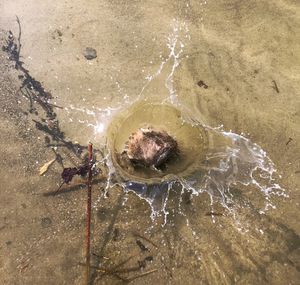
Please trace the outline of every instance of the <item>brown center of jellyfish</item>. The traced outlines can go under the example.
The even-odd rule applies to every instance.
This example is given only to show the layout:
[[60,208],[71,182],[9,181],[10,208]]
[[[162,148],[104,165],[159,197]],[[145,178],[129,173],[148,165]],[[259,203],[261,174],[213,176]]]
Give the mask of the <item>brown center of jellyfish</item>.
[[162,170],[166,165],[166,163],[177,156],[178,156],[179,152],[177,141],[173,138],[165,131],[157,131],[151,128],[146,129],[140,129],[129,137],[129,139],[125,146],[125,149],[122,154],[123,158],[129,160],[133,166],[137,166],[152,167]]

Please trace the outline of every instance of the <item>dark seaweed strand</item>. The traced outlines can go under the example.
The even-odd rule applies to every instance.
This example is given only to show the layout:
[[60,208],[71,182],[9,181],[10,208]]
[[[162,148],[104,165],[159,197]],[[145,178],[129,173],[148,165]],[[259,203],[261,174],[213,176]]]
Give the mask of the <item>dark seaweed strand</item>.
[[76,144],[75,145],[70,141],[66,140],[65,137],[64,132],[60,129],[58,120],[56,118],[57,116],[54,110],[55,105],[51,104],[49,100],[53,98],[50,92],[46,91],[40,82],[30,75],[30,72],[23,66],[24,62],[21,61],[21,46],[22,48],[21,40],[22,32],[20,20],[16,17],[19,28],[19,32],[17,41],[12,32],[13,31],[8,31],[8,37],[5,44],[2,48],[8,55],[9,60],[13,61],[15,64],[15,69],[20,71],[21,74],[18,76],[22,83],[19,91],[28,99],[30,103],[29,112],[32,113],[36,110],[33,106],[35,102],[45,111],[48,122],[50,122],[51,128],[47,122],[43,122],[32,120],[36,123],[36,128],[50,135],[54,141],[58,141],[65,147],[66,147],[78,156],[86,147]]
[[86,284],[88,285],[90,282],[90,263],[91,249],[90,251],[91,245],[91,212],[92,192],[92,180],[93,154],[93,148],[92,143],[88,143],[88,173],[87,192],[87,196],[86,217]]
[[56,115],[51,104],[50,105],[48,101],[53,98],[50,92],[46,92],[41,83],[31,76],[28,70],[22,65],[25,63],[20,60],[20,53],[22,45],[21,42],[21,37],[22,33],[20,21],[17,16],[17,21],[19,28],[19,35],[17,39],[18,43],[15,43],[16,39],[11,31],[8,32],[8,38],[6,41],[6,46],[3,46],[2,49],[7,52],[10,60],[15,62],[15,69],[19,70],[23,74],[18,78],[22,80],[22,84],[20,90],[26,89],[27,93],[27,96],[31,96],[31,98],[39,104],[46,111],[48,119],[55,119]]

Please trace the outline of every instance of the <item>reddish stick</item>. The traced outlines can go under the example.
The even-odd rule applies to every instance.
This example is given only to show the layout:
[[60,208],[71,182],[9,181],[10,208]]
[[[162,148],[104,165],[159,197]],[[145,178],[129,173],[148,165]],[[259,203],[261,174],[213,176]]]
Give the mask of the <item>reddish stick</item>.
[[90,270],[90,243],[91,223],[91,203],[92,195],[91,197],[92,181],[92,165],[93,163],[92,158],[93,160],[92,153],[92,143],[89,143],[88,148],[88,156],[89,170],[88,174],[87,191],[87,198],[86,219],[86,276],[87,284],[89,284]]

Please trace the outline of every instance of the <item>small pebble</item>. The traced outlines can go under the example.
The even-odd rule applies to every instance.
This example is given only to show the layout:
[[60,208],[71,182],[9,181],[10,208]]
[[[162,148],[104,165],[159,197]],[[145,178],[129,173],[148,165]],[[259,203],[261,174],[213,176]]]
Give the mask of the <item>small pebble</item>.
[[84,56],[87,60],[91,60],[97,57],[97,52],[94,48],[88,47],[84,50],[83,54]]
[[52,220],[48,217],[45,217],[41,219],[41,224],[42,228],[46,228],[50,226],[52,224]]

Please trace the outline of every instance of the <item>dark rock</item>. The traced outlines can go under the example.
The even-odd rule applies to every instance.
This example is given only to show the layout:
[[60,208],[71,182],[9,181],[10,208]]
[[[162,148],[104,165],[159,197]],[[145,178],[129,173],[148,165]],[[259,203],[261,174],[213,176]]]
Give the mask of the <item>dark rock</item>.
[[141,129],[131,135],[126,145],[123,155],[127,156],[131,163],[135,165],[141,165],[147,167],[151,167],[160,168],[164,166],[166,162],[179,153],[178,145],[175,139],[172,138],[167,132],[163,131],[157,131],[150,129]]
[[83,54],[84,56],[87,60],[91,60],[97,57],[97,52],[94,48],[88,47],[84,50]]
[[209,88],[208,87],[208,86],[203,80],[199,80],[201,81],[198,81],[197,85],[200,87],[204,88],[205,89]]
[[52,220],[48,217],[45,217],[41,219],[41,224],[42,228],[46,228],[50,226],[52,224]]
[[136,240],[136,244],[138,245],[142,252],[143,251],[149,251],[149,250],[140,240]]
[[149,262],[152,262],[153,260],[153,256],[148,256],[144,258],[146,259],[145,260]]
[[62,42],[62,38],[61,38],[63,34],[59,29],[55,29],[52,34],[52,38],[55,40],[56,39],[58,39],[60,43]]

